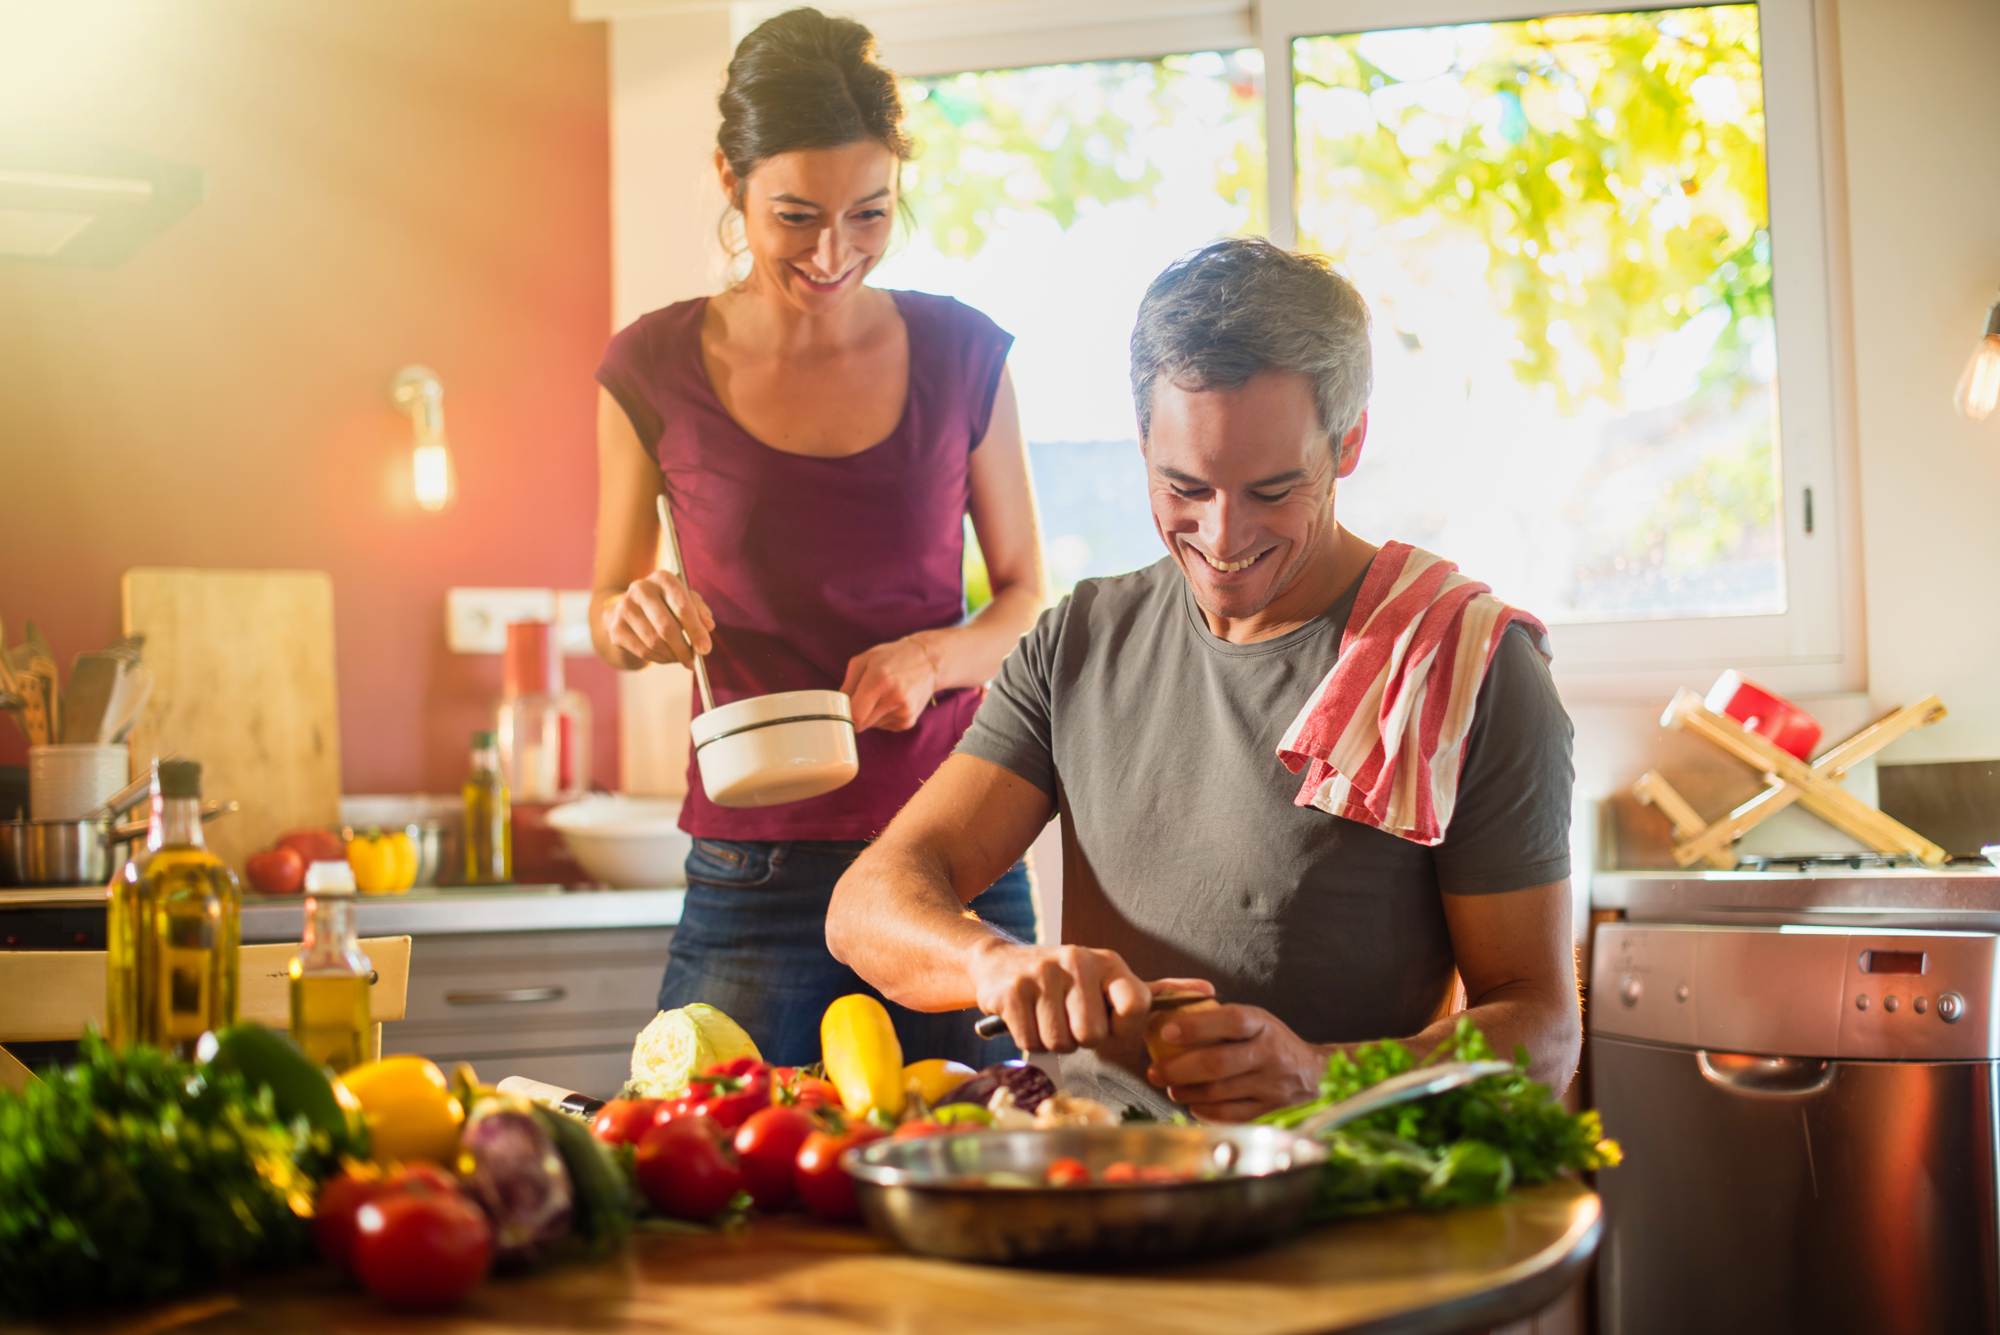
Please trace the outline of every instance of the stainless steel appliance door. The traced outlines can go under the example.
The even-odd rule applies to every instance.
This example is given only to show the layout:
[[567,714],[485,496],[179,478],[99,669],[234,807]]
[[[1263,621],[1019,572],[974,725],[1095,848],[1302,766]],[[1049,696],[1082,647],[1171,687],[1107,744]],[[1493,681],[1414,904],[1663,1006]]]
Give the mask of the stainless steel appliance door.
[[1592,1036],[1592,1086],[1608,1134],[1623,1145],[1625,1164],[1597,1175],[1608,1219],[1599,1275],[1600,1330],[1606,1335],[1683,1335],[1687,1332],[1870,1332],[2000,1332],[2000,1223],[1996,1219],[1996,1062],[1871,1062],[1741,1056]]

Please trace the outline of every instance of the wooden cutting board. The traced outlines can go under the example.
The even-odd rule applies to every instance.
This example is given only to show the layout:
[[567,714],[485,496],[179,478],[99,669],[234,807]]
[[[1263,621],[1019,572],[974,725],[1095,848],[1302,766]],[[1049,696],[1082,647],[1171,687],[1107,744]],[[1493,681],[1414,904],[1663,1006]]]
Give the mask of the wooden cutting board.
[[203,764],[203,797],[241,802],[241,810],[206,826],[209,846],[240,872],[246,856],[296,828],[338,824],[341,786],[331,581],[326,573],[313,571],[134,568],[122,579],[124,633],[145,636],[144,660],[156,678],[152,695],[131,738],[135,775],[159,755],[175,753]]

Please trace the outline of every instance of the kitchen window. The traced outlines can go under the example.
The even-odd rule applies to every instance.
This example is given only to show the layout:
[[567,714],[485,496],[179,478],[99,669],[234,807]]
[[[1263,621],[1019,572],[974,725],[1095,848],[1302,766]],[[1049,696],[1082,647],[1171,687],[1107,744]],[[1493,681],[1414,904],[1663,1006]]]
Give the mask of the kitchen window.
[[1739,666],[1778,690],[1808,694],[1858,688],[1863,671],[1849,429],[1835,370],[1845,338],[1833,98],[1813,0],[1533,13],[1511,0],[1190,0],[1186,5],[1082,0],[1059,17],[1030,0],[974,5],[945,2],[858,10],[905,76],[922,157],[911,168],[914,231],[880,281],[953,294],[987,311],[1018,336],[1014,361],[1052,571],[1061,586],[1157,560],[1126,388],[1126,339],[1143,286],[1165,263],[1217,236],[1258,232],[1327,254],[1364,291],[1375,317],[1376,386],[1368,451],[1339,504],[1358,533],[1428,545],[1551,623],[1558,680],[1573,697],[1647,698]]

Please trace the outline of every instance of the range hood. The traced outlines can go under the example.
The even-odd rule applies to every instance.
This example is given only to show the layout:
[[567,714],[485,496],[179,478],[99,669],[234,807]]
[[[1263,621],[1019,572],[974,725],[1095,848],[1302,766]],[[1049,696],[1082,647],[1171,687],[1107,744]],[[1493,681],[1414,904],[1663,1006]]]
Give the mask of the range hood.
[[109,268],[123,262],[201,201],[205,191],[205,174],[201,168],[173,163],[136,150],[67,135],[0,136],[0,259]]

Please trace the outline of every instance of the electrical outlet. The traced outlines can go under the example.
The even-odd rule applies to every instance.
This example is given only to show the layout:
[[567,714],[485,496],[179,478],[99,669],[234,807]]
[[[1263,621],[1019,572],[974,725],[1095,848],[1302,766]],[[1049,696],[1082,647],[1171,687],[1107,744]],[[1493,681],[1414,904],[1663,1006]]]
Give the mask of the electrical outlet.
[[590,656],[594,654],[589,621],[589,608],[592,594],[589,590],[564,590],[556,592],[556,613],[555,618],[558,638],[564,654],[570,656]]
[[506,626],[511,622],[555,619],[556,595],[551,589],[495,588],[455,588],[447,590],[446,611],[448,648],[454,653],[499,654],[506,649]]

